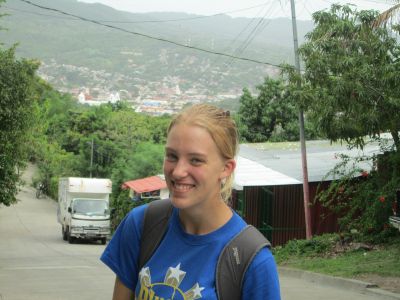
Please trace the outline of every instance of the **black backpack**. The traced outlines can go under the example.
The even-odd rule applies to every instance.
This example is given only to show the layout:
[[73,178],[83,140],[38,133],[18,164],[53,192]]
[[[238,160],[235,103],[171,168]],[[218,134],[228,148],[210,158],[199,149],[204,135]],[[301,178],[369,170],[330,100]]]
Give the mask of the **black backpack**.
[[[264,247],[271,247],[270,243],[253,225],[248,225],[232,239],[223,249],[218,259],[216,271],[216,287],[217,295],[219,300],[240,300],[242,287],[244,276],[248,267],[257,253]],[[164,237],[173,208],[170,199],[151,201],[145,213],[141,241],[139,261],[139,271],[151,257]]]

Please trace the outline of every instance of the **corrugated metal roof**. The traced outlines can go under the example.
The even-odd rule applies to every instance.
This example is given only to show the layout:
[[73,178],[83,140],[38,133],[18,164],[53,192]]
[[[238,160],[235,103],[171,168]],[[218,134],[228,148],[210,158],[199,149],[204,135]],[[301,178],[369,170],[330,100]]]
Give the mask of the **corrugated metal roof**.
[[133,190],[137,193],[151,192],[152,191],[163,189],[167,188],[167,185],[164,179],[163,179],[159,176],[152,176],[146,178],[129,181],[123,183],[122,186],[123,189],[127,189],[129,188]]
[[[276,172],[277,179],[280,185],[285,184],[293,184],[293,179],[302,182],[303,178],[302,174],[301,153],[299,147],[290,149],[262,149],[258,148],[254,145],[242,144],[240,146],[239,157],[245,158],[270,170]],[[332,180],[332,177],[327,176],[328,172],[334,168],[336,164],[342,161],[338,158],[342,153],[352,157],[362,155],[369,156],[380,153],[378,144],[367,145],[364,150],[354,149],[349,149],[344,145],[330,145],[328,141],[313,141],[307,143],[307,161],[309,182],[319,182],[323,180]],[[245,183],[246,186],[258,186],[259,179],[255,178],[251,180],[253,177],[249,171],[248,179]],[[357,163],[357,167],[367,170],[373,168],[369,161]],[[241,167],[238,163],[235,176],[240,179]],[[264,180],[267,181],[267,175],[260,173],[260,176],[265,176]],[[287,178],[287,182],[283,181]],[[259,167],[255,167],[255,170]]]
[[243,157],[239,156],[237,159],[237,165],[234,178],[234,189],[238,190],[242,190],[244,186],[273,186],[278,185],[297,184],[301,184],[301,182],[294,178],[288,176],[275,170],[266,167],[261,164]]

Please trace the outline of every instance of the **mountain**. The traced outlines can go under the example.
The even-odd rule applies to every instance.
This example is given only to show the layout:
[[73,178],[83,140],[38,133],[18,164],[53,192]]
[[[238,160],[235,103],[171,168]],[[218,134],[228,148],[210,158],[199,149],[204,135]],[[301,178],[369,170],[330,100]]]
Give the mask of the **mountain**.
[[[82,3],[75,0],[35,0],[31,2],[43,7],[40,8],[19,0],[11,0],[1,5],[0,11],[9,15],[0,18],[0,27],[8,29],[0,32],[0,40],[6,47],[18,42],[17,55],[25,57],[38,59],[43,62],[39,73],[57,88],[68,91],[79,89],[83,86],[98,90],[123,90],[131,97],[143,96],[144,93],[152,94],[155,89],[178,89],[180,93],[191,92],[205,95],[228,94],[238,94],[243,87],[253,87],[263,81],[263,77],[277,74],[280,70],[270,65],[234,59],[175,45],[173,42],[214,52],[231,54],[273,64],[293,61],[292,32],[290,19],[260,19],[234,18],[224,15],[209,17],[179,13],[142,13],[138,14],[116,10],[101,4]],[[299,42],[313,26],[311,21],[298,21]],[[258,33],[252,38],[251,31]]]

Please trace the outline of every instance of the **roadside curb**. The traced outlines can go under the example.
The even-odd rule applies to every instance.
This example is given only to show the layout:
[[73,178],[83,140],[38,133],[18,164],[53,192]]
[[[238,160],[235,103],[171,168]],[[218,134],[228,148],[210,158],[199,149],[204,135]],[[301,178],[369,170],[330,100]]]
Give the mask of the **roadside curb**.
[[379,299],[396,300],[400,300],[400,294],[380,289],[377,285],[371,283],[358,280],[351,279],[331,276],[323,274],[315,273],[308,271],[299,270],[286,267],[278,267],[279,274],[285,276],[298,278],[302,279],[319,284],[345,289],[350,289],[359,291],[363,293],[372,295],[379,296]]

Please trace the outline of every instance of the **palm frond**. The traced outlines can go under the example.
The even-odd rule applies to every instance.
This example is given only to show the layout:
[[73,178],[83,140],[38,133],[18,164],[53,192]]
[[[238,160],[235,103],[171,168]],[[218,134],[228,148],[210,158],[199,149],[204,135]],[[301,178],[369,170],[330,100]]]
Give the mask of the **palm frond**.
[[382,26],[386,27],[387,24],[389,20],[391,20],[393,16],[400,12],[400,3],[390,8],[379,15],[373,23],[372,26],[374,28]]

